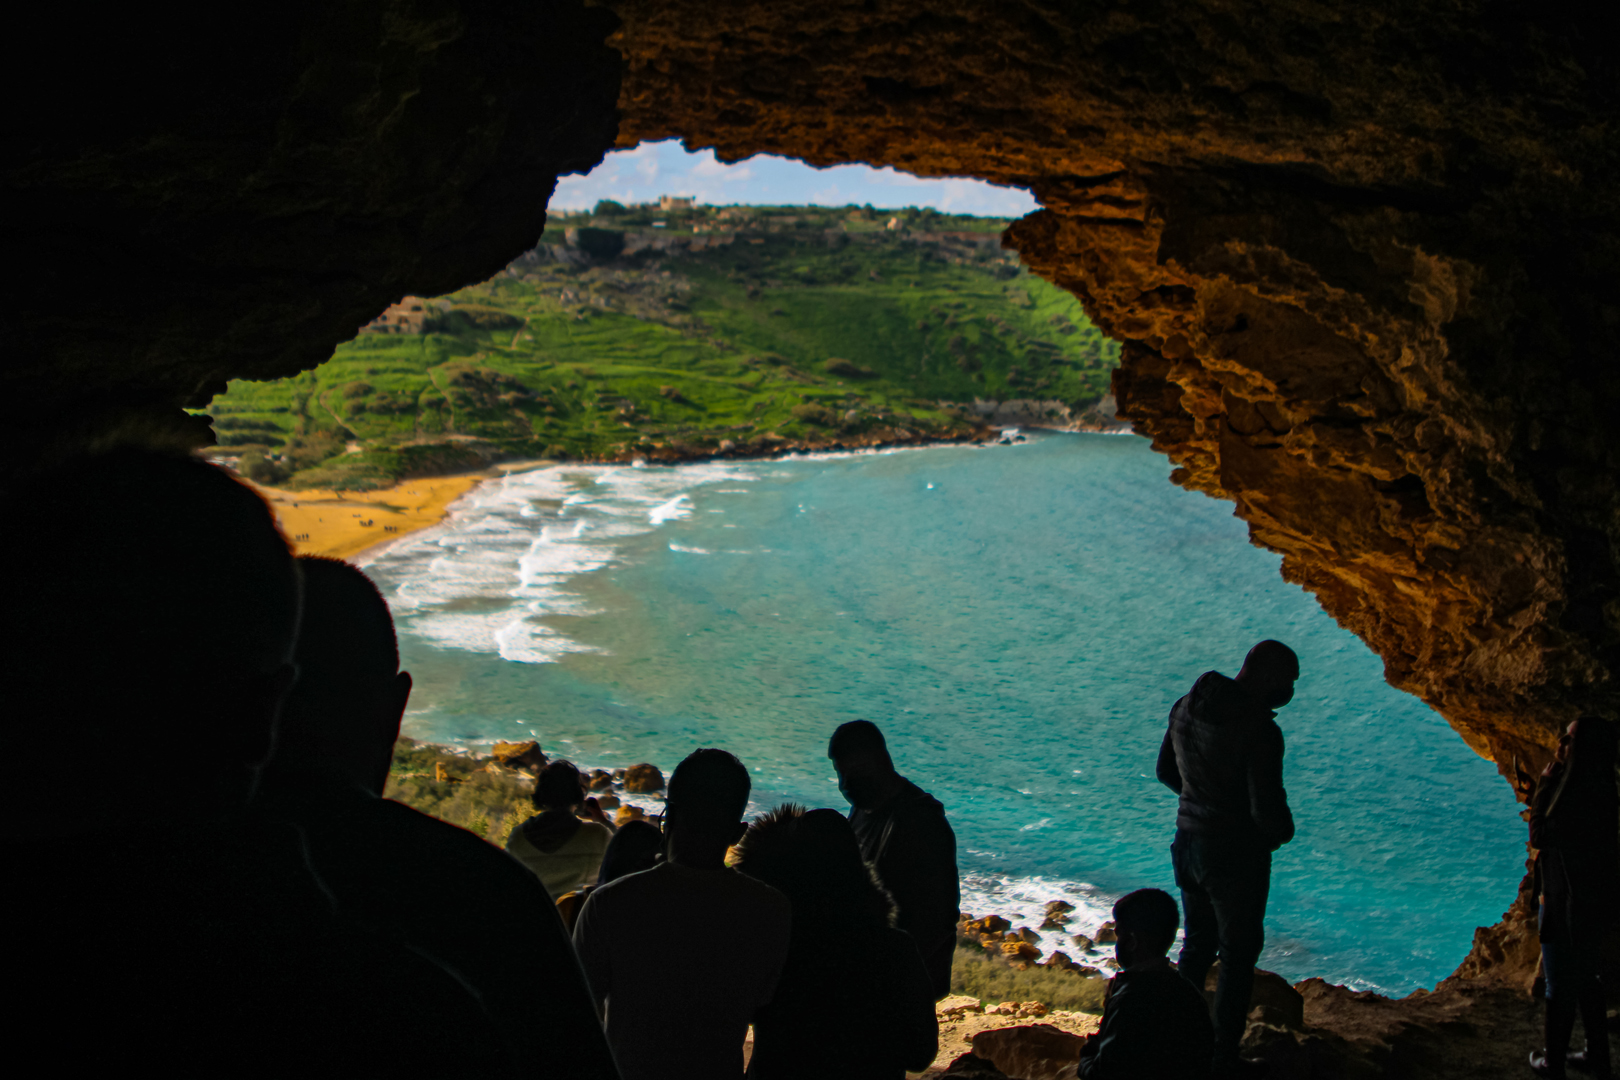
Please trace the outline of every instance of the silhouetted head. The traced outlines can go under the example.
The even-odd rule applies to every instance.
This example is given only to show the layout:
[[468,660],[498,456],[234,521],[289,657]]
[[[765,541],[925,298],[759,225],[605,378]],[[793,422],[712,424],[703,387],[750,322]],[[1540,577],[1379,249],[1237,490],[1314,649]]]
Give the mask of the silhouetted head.
[[604,854],[598,877],[598,884],[603,885],[624,876],[652,868],[657,862],[663,846],[663,835],[657,826],[646,820],[631,820],[618,827]]
[[1291,648],[1275,640],[1264,640],[1255,645],[1248,653],[1236,680],[1268,708],[1275,709],[1287,704],[1292,698],[1294,685],[1300,674],[1298,658]]
[[883,735],[876,725],[867,720],[856,720],[840,725],[829,740],[828,756],[833,762],[839,781],[839,790],[854,807],[869,809],[877,805],[892,785],[897,775]]
[[302,776],[355,784],[377,795],[382,791],[411,687],[410,674],[400,672],[396,635],[388,606],[370,579],[359,569],[340,560],[309,556],[298,559],[304,582],[304,615],[294,653],[299,676],[286,704],[268,782]]
[[[263,499],[221,470],[196,458],[126,448],[76,460],[11,487],[4,495],[30,516],[12,522],[1,538],[11,575],[0,617],[7,645],[6,736],[13,751],[29,758],[32,748],[59,754],[64,745],[116,749],[129,773],[147,778],[106,793],[121,820],[203,822],[244,803],[251,794],[256,768],[268,756],[283,698],[294,679],[291,654],[299,613],[299,580],[294,561]],[[17,836],[93,828],[104,811],[91,795],[67,809],[17,776],[6,788],[5,828]]]
[[535,808],[541,810],[561,810],[570,811],[580,806],[586,798],[584,783],[579,769],[570,761],[555,759],[544,766],[537,777],[532,799]]
[[747,770],[735,756],[721,749],[705,748],[693,752],[676,767],[668,783],[665,818],[670,832],[683,831],[693,836],[731,844],[743,833],[744,827],[742,820],[751,790],[751,779]]
[[869,865],[863,859],[855,833],[846,816],[833,809],[805,810],[801,805],[783,804],[756,818],[738,845],[737,868],[783,892],[793,904],[795,927],[832,926],[851,930],[879,928],[893,924],[894,908],[891,896],[878,883]]
[[1116,902],[1113,908],[1117,938],[1116,953],[1122,968],[1129,968],[1162,959],[1173,943],[1179,926],[1179,911],[1175,900],[1162,889],[1148,888],[1129,893]]

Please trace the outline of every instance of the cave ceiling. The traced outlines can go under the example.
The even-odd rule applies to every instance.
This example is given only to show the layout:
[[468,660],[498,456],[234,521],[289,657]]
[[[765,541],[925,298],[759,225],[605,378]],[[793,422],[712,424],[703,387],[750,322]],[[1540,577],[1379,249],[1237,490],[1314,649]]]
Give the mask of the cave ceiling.
[[1620,610],[1617,400],[1616,69],[1606,38],[1566,6],[1471,2],[1037,3],[613,0],[602,5],[405,0],[221,14],[208,24],[127,16],[121,25],[58,25],[20,69],[32,96],[6,116],[7,372],[36,405],[5,441],[69,442],[121,424],[186,425],[178,406],[205,402],[227,377],[277,377],[310,367],[400,294],[441,292],[490,275],[535,241],[557,175],[590,168],[609,147],[677,136],[732,161],[765,151],[824,165],[858,162],[1029,187],[1044,208],[1012,226],[1006,240],[1034,271],[1077,294],[1096,323],[1126,344],[1114,387],[1121,412],[1175,464],[1174,482],[1233,502],[1256,543],[1283,554],[1283,572],[1384,657],[1388,679],[1438,708],[1475,748],[1499,761],[1544,759],[1556,727],[1582,711],[1615,712]]

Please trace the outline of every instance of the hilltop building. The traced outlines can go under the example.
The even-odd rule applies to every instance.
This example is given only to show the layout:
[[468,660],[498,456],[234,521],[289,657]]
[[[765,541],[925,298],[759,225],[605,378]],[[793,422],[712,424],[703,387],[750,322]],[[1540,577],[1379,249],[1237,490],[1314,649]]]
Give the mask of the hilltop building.
[[424,332],[428,311],[428,300],[408,294],[361,328],[360,333],[420,334]]
[[659,200],[659,208],[666,211],[671,210],[688,210],[693,208],[695,200],[693,196],[660,195]]

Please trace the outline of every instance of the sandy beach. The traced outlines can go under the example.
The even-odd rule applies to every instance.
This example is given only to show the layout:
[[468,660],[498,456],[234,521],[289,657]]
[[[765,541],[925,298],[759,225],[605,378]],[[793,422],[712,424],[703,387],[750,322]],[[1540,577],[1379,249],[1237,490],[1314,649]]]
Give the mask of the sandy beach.
[[490,474],[482,473],[410,480],[388,489],[368,492],[309,489],[296,491],[253,485],[271,505],[279,524],[299,555],[318,555],[352,560],[367,549],[441,521],[450,503]]

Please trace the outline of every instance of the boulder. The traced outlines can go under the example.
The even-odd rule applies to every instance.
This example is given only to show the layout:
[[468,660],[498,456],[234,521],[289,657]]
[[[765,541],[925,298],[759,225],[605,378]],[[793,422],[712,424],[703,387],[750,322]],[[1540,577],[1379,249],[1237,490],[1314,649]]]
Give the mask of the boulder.
[[1116,924],[1112,921],[1107,921],[1100,926],[1094,938],[1095,944],[1107,944],[1117,942]]
[[639,807],[631,805],[624,805],[619,807],[615,816],[615,826],[622,826],[630,821],[645,820],[645,812]]
[[626,791],[634,793],[647,793],[664,791],[665,779],[661,771],[654,765],[647,763],[632,765],[624,772],[624,786]]
[[1098,968],[1084,965],[1076,965],[1073,970],[1078,975],[1084,978],[1101,977],[1105,977],[1104,972]]
[[989,949],[998,946],[1004,940],[1004,936],[1000,933],[994,933],[989,932],[979,934],[977,938],[978,943],[983,947]]
[[[1249,1019],[1273,1026],[1302,1030],[1304,1026],[1304,998],[1288,981],[1278,974],[1256,968],[1254,983],[1249,1002]],[[1220,965],[1218,961],[1212,967],[1205,981],[1205,996],[1212,996],[1218,984]]]
[[1019,959],[1033,962],[1039,960],[1040,952],[1035,946],[1025,941],[1008,939],[1000,942],[1000,949],[1004,958],[1010,960]]
[[597,769],[592,771],[586,781],[586,786],[589,791],[596,792],[611,790],[613,783],[612,775],[603,770]]
[[495,762],[509,768],[526,768],[532,770],[539,770],[548,762],[537,741],[531,741],[513,743],[505,742],[495,742],[492,755]]
[[984,1011],[982,1004],[978,998],[966,995],[953,995],[945,998],[936,1003],[935,1010],[937,1016],[953,1016],[965,1013],[979,1013]]
[[1011,929],[1011,923],[1005,918],[991,914],[978,919],[969,920],[964,927],[969,934],[1004,933]]
[[1036,945],[1040,944],[1042,939],[1038,932],[1028,927],[1020,927],[1011,936],[1015,936],[1024,941]]
[[621,801],[618,796],[609,793],[596,796],[599,807],[604,811],[614,810],[621,806]]
[[1062,929],[1066,923],[1070,920],[1074,907],[1071,903],[1060,900],[1048,902],[1045,906],[1045,917],[1040,929]]
[[1093,939],[1083,934],[1072,935],[1071,940],[1076,947],[1087,952],[1094,951],[1095,947],[1095,943]]
[[1085,1038],[1062,1030],[1050,1024],[1034,1024],[979,1032],[972,1037],[973,1053],[979,1058],[991,1061],[1003,1074],[1023,1080],[1058,1080],[1074,1076]]
[[1066,969],[1074,966],[1074,962],[1065,952],[1055,951],[1048,956],[1041,966],[1057,969]]

